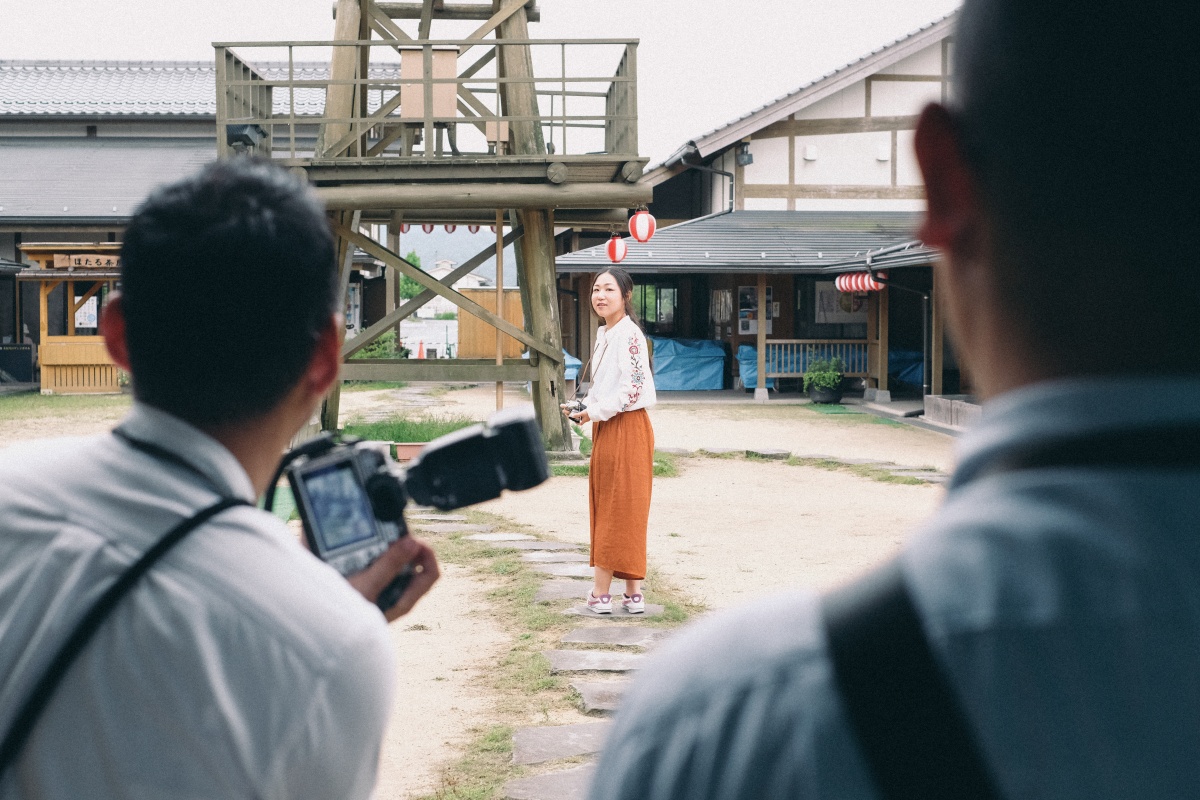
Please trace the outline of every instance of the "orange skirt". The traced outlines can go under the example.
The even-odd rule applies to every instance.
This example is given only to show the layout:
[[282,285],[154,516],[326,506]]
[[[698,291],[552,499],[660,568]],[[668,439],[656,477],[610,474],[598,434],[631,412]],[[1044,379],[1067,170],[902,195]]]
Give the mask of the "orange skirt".
[[590,565],[613,571],[615,577],[630,580],[643,580],[646,572],[646,543],[653,474],[654,433],[647,412],[642,409],[617,414],[612,420],[595,422],[589,473],[589,500],[591,543]]

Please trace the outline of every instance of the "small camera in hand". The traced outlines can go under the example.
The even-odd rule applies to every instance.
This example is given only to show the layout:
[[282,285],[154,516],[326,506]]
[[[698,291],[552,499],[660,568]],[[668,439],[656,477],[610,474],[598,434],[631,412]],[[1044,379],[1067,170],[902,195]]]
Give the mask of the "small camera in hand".
[[[549,469],[540,431],[530,410],[516,409],[498,412],[485,424],[472,426],[433,440],[404,470],[374,444],[327,433],[303,444],[286,454],[263,504],[270,511],[279,476],[286,472],[310,550],[345,576],[358,572],[380,556],[392,542],[408,533],[403,514],[409,500],[446,511],[496,498],[505,490],[530,489],[548,479]],[[398,600],[414,575],[406,569],[380,595],[376,603],[385,611]]]
[[582,401],[578,400],[574,400],[566,405],[567,413],[568,417],[574,421],[579,422],[586,408]]

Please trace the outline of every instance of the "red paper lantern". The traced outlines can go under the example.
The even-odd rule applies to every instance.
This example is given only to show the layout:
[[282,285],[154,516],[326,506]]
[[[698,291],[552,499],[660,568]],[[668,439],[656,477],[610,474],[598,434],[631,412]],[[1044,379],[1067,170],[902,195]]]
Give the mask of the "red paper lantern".
[[490,225],[489,228],[492,233],[495,233],[496,231],[496,226],[494,225]]
[[621,237],[614,233],[606,245],[606,252],[609,259],[614,263],[619,263],[627,256],[627,246]]
[[[835,286],[839,291],[850,293],[882,290],[886,284],[874,279],[870,273],[863,272],[861,273],[848,273],[837,276],[835,280]],[[877,273],[878,277],[886,280],[886,273]]]
[[656,220],[648,211],[643,209],[635,213],[629,220],[629,230],[634,239],[642,243],[648,242],[653,236],[656,230]]
[[400,227],[401,233],[405,234],[409,232],[412,226],[408,223],[402,223]]
[[457,225],[449,224],[444,226],[445,231],[448,233],[453,233],[456,229]]
[[468,231],[472,234],[478,233],[480,229],[480,225],[468,225]]
[[435,227],[433,224],[423,224],[422,227],[423,232],[427,233],[432,233]]

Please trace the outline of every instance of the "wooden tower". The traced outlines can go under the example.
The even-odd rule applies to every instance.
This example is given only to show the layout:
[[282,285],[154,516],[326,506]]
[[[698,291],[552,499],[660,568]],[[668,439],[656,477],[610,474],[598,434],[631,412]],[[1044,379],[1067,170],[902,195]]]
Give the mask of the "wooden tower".
[[[527,25],[541,14],[533,0],[382,2],[375,0],[336,0],[334,40],[324,42],[216,43],[218,144],[222,157],[251,151],[306,174],[328,206],[338,239],[342,287],[346,287],[356,249],[384,263],[391,281],[404,274],[426,289],[407,303],[397,304],[390,290],[387,314],[342,347],[347,359],[438,295],[497,328],[497,359],[347,361],[343,379],[430,381],[532,381],[535,409],[549,450],[568,450],[571,435],[557,407],[563,398],[563,362],[554,259],[554,225],[607,228],[624,224],[628,209],[649,203],[650,189],[637,183],[646,161],[637,154],[636,40],[531,40]],[[400,232],[410,224],[496,225],[497,241],[439,281],[400,256]],[[525,326],[518,327],[451,288],[453,283],[514,242]],[[527,359],[503,359],[500,349],[501,334],[517,339],[530,355]],[[323,412],[323,427],[336,428],[339,393],[335,388]],[[431,39],[433,24],[460,30],[459,38]]]

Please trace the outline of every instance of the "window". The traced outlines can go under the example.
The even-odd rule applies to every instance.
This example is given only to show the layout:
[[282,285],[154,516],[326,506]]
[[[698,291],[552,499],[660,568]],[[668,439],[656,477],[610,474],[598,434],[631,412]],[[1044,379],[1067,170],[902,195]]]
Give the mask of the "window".
[[633,305],[635,313],[642,322],[647,333],[664,336],[675,334],[675,321],[678,299],[678,290],[675,286],[635,284],[633,292]]

